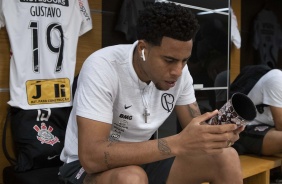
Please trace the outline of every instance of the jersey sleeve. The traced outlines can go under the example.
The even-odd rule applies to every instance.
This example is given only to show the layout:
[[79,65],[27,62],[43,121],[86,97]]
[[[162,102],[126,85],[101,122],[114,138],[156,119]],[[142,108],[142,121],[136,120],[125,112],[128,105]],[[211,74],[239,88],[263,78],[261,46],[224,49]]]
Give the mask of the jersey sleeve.
[[266,104],[281,108],[282,108],[282,85],[281,81],[282,73],[280,70],[276,69],[271,71],[273,77],[269,77],[269,79],[264,82],[262,90],[264,95],[262,100],[264,104]]
[[93,26],[92,25],[91,11],[90,10],[88,0],[80,0],[76,2],[80,5],[79,6],[80,10],[83,21],[81,27],[79,35],[80,35],[80,36],[84,34],[90,30],[91,30]]
[[3,4],[2,6],[3,0],[0,0],[0,30],[2,26],[3,28],[5,25],[5,21],[3,11]]
[[112,67],[110,67],[109,63],[100,56],[94,53],[85,61],[82,67],[80,72],[78,81],[78,85],[75,97],[77,101],[76,114],[79,116],[98,121],[108,123],[112,123],[113,111],[113,107],[114,99],[117,93],[118,85],[118,77]]

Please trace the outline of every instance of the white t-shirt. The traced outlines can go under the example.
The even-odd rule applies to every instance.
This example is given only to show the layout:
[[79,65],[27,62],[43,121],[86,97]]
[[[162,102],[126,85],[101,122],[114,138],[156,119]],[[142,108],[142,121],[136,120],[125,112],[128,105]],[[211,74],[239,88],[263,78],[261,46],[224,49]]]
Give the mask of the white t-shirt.
[[12,55],[10,61],[10,100],[7,104],[24,109],[63,107],[72,105],[71,88],[73,80],[76,61],[76,50],[79,36],[92,29],[92,20],[87,0],[64,0],[60,1],[54,0],[43,1],[33,0],[0,0],[0,27],[6,26],[10,42]]
[[[77,136],[77,128],[76,115],[87,118],[107,123],[112,125],[111,133],[109,138],[119,141],[141,142],[149,139],[154,133],[163,123],[171,113],[175,105],[183,105],[190,104],[196,101],[193,87],[192,85],[193,81],[187,67],[184,68],[181,76],[174,87],[166,91],[157,90],[152,82],[148,85],[140,81],[133,67],[132,60],[132,54],[137,42],[132,45],[123,45],[111,46],[100,50],[92,54],[84,63],[79,76],[77,90],[75,96],[73,107],[69,120],[65,140],[65,146],[61,155],[61,159],[65,162],[70,162],[78,159]],[[147,124],[145,123],[144,112],[144,106],[142,94],[148,103],[148,109],[150,113]]]
[[[263,76],[255,85],[248,95],[255,105],[262,104],[264,104],[282,108],[282,71],[278,69],[273,69]],[[261,115],[258,111],[255,120],[249,123],[250,125],[261,124],[267,124],[273,126],[274,126],[274,123],[272,115],[269,107],[264,107],[264,111]]]

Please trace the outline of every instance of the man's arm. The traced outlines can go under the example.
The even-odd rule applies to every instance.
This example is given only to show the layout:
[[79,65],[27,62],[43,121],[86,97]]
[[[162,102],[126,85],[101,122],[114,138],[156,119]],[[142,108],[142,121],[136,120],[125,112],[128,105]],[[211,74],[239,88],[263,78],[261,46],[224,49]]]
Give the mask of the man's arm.
[[172,152],[168,144],[168,141],[174,142],[175,138],[173,137],[163,139],[134,143],[136,142],[115,142],[108,139],[112,125],[110,124],[96,121],[81,117],[77,116],[78,128],[78,151],[79,159],[84,169],[89,173],[95,173],[107,170],[118,167],[129,165],[139,165],[175,156]]
[[[214,125],[200,125],[200,124],[218,113],[214,111],[202,115],[192,119],[188,126],[180,133],[172,136],[160,139],[141,142],[114,142],[108,139],[111,127],[111,125],[106,123],[96,121],[80,117],[77,118],[78,124],[78,147],[79,159],[83,167],[87,173],[96,173],[118,167],[130,165],[139,165],[160,160],[174,156],[198,155],[213,154],[221,152],[227,146],[226,141],[229,140],[235,141],[239,138],[232,131],[236,129],[236,126],[231,124],[218,126]],[[192,117],[188,116],[183,116],[186,117]]]
[[281,116],[282,112],[282,108],[271,106],[269,106],[272,114],[274,123],[276,130],[281,131],[282,131],[282,120]]
[[189,122],[194,118],[201,115],[201,113],[197,102],[196,102],[187,105],[175,106],[175,111],[177,115],[177,117],[182,127],[182,128],[186,127]]

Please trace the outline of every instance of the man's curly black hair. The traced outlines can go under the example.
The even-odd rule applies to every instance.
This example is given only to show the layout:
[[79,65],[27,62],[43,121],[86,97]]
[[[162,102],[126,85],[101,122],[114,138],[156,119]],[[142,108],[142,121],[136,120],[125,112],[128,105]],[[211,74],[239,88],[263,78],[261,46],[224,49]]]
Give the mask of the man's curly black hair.
[[194,38],[196,34],[199,29],[199,25],[197,20],[192,12],[187,8],[180,5],[176,5],[175,3],[163,3],[157,2],[143,10],[140,14],[137,21],[137,39],[139,40],[143,39],[149,43],[157,46],[161,45],[162,38],[165,36],[182,41],[188,41]]

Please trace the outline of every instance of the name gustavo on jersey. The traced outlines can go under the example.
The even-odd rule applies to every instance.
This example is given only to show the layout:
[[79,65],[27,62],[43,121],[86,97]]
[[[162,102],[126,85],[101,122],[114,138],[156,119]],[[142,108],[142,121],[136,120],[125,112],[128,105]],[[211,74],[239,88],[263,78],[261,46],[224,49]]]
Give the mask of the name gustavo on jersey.
[[61,10],[58,8],[51,7],[39,6],[31,6],[30,10],[31,16],[37,16],[54,17],[61,17]]

